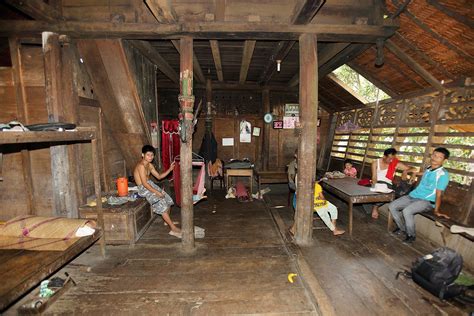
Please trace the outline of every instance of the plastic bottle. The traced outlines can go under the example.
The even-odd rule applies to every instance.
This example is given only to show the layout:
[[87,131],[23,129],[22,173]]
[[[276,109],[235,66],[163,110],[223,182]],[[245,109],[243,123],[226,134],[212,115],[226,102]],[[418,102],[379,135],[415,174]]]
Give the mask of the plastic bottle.
[[116,179],[117,188],[118,192],[118,196],[122,197],[127,196],[128,196],[128,182],[127,178],[123,177]]

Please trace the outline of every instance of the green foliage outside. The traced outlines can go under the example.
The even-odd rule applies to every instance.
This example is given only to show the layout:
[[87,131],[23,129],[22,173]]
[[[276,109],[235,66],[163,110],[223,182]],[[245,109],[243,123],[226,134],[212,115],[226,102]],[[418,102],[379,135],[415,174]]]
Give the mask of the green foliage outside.
[[365,98],[368,102],[373,102],[377,101],[377,94],[380,101],[391,97],[385,93],[385,92],[377,87],[368,80],[347,65],[343,65],[335,70],[333,72],[338,78],[350,87],[357,93]]

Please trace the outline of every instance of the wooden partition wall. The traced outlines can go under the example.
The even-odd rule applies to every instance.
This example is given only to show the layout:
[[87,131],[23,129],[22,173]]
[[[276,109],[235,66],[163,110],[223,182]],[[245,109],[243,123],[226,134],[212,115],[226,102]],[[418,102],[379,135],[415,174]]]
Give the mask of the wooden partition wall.
[[[474,214],[470,214],[472,207],[474,166],[474,100],[472,87],[458,87],[445,90],[443,93],[435,93],[414,97],[383,102],[378,105],[351,111],[337,113],[336,130],[332,143],[329,169],[340,168],[344,159],[349,159],[353,160],[360,174],[366,176],[370,175],[370,165],[373,159],[381,157],[385,149],[392,147],[398,149],[398,157],[406,164],[423,168],[429,164],[430,156],[434,148],[442,146],[450,150],[451,156],[444,165],[450,173],[451,181],[446,198],[460,210],[456,215],[457,219],[465,223],[474,223]],[[353,131],[337,131],[348,120],[360,127]]]

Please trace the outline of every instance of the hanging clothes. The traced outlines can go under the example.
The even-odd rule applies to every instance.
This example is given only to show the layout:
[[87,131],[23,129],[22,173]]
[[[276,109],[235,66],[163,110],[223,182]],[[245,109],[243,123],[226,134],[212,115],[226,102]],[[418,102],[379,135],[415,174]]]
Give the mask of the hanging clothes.
[[213,163],[216,161],[217,155],[217,142],[215,138],[213,133],[209,133],[205,133],[202,142],[199,153],[199,155],[203,157],[206,163],[210,161]]
[[179,120],[162,120],[162,138],[161,149],[163,169],[165,170],[168,169],[172,161],[174,161],[175,157],[180,154],[180,141],[178,129],[179,124]]

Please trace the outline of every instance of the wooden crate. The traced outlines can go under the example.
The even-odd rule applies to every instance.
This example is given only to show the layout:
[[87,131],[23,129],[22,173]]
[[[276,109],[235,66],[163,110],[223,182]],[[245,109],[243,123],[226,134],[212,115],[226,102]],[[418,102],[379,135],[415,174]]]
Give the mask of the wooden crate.
[[[105,232],[105,239],[107,244],[127,244],[134,245],[137,240],[141,237],[152,222],[154,215],[151,210],[149,203],[145,199],[141,198],[133,202],[128,202],[125,204],[117,206],[106,204],[103,205]],[[79,213],[81,218],[97,220],[97,212],[96,207],[83,206],[79,208]]]

